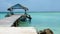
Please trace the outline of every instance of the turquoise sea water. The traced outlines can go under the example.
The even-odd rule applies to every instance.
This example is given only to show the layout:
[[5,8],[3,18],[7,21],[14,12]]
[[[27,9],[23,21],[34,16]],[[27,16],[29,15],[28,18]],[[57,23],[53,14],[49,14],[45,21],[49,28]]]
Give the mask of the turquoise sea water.
[[[36,28],[38,30],[42,30],[48,28],[50,28],[54,33],[55,34],[59,34],[60,32],[60,13],[27,13],[30,14],[32,18],[31,22],[21,22],[19,25],[19,27],[27,27],[32,26]],[[5,13],[0,13],[0,19],[4,19],[6,17],[3,17],[7,14]],[[21,13],[15,13],[18,14],[23,14]]]

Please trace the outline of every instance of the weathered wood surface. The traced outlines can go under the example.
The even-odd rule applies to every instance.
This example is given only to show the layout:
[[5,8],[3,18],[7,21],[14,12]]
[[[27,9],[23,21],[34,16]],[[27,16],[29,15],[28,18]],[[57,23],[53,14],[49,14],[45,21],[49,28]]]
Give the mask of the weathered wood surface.
[[9,17],[7,17],[5,18],[0,20],[0,27],[11,27],[15,21],[21,17],[21,15],[13,15]]

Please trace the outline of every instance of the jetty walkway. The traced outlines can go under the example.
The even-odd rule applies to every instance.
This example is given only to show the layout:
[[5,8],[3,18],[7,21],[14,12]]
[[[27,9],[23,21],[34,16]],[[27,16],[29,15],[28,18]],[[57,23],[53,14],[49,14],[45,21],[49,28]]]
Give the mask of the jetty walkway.
[[21,16],[22,15],[13,15],[9,17],[7,17],[5,18],[0,20],[0,27],[10,27],[14,25],[15,27],[16,25],[17,24],[19,19]]

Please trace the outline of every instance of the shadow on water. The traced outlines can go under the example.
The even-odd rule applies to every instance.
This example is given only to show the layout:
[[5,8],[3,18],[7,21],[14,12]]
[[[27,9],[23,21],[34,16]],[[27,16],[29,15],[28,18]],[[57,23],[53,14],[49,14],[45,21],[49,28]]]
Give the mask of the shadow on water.
[[21,21],[17,24],[19,24],[18,27],[29,27],[31,23],[32,22],[27,21],[25,22]]

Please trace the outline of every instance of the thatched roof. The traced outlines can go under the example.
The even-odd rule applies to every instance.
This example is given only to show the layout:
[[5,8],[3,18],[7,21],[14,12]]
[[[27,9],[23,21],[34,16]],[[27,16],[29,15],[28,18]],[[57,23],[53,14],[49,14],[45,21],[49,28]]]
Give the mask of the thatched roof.
[[9,9],[8,7],[8,11],[12,11],[14,9],[24,9],[26,12],[28,9],[28,8],[21,5],[22,4],[17,4],[13,6],[12,5]]

